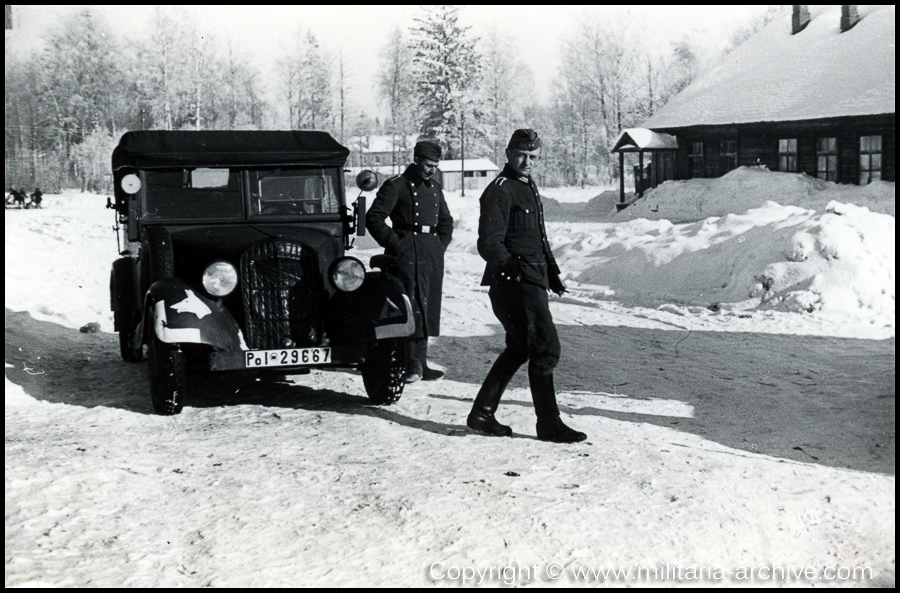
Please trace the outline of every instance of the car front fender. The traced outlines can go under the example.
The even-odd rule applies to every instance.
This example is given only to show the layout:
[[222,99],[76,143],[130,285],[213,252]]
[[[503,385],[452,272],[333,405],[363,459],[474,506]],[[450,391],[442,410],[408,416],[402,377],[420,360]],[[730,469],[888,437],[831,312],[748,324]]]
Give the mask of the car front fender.
[[383,272],[368,272],[361,288],[351,293],[336,293],[328,303],[329,333],[336,344],[356,344],[391,338],[402,338],[415,334],[418,312],[414,303],[397,278]]
[[247,350],[246,342],[239,326],[232,315],[219,300],[209,298],[195,291],[183,281],[176,279],[164,279],[156,282],[149,288],[146,299],[145,310],[153,325],[147,329],[153,332],[160,341],[168,343],[188,343],[209,345],[218,350]]

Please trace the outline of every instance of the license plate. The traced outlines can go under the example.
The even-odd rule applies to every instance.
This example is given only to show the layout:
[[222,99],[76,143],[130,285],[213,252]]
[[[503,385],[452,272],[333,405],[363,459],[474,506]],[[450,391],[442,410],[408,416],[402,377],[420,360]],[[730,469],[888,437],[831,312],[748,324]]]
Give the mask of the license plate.
[[331,362],[331,348],[303,348],[301,349],[290,349],[251,351],[245,352],[245,367],[250,368],[263,367],[308,365],[327,364]]

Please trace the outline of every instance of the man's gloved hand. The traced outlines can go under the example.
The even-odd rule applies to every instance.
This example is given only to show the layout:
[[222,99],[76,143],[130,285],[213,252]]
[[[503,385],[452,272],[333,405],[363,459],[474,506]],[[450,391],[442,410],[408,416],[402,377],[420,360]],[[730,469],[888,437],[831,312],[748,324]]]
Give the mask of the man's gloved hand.
[[515,281],[517,282],[521,280],[521,273],[517,259],[515,256],[511,256],[503,265],[497,273],[499,278],[504,281]]
[[551,272],[548,277],[550,290],[557,294],[557,295],[561,297],[567,291],[566,287],[563,283],[560,278],[557,274]]

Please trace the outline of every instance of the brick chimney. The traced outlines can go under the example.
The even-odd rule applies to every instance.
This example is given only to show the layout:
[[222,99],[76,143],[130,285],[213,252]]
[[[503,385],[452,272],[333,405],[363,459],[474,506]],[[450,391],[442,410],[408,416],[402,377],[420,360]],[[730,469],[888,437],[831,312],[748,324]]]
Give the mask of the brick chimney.
[[846,32],[858,23],[860,19],[857,8],[857,5],[841,5],[841,33]]
[[800,32],[810,23],[810,14],[807,5],[793,5],[792,24],[792,35]]

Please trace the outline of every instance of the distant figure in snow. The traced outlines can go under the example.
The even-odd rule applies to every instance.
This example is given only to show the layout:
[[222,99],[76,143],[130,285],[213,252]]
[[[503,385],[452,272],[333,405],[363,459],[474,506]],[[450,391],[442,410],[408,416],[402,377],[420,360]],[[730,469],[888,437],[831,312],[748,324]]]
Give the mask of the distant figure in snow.
[[18,190],[14,189],[11,192],[15,205],[21,208],[24,208],[25,202],[27,195],[26,191],[23,189]]
[[542,141],[533,129],[519,129],[514,132],[506,148],[507,164],[497,178],[487,186],[481,197],[477,251],[487,263],[481,284],[489,286],[489,296],[494,313],[504,328],[506,348],[495,361],[477,395],[467,421],[468,428],[490,436],[512,436],[512,428],[498,422],[494,415],[509,381],[523,364],[528,363],[528,376],[537,420],[536,431],[539,440],[562,443],[585,441],[586,435],[567,426],[561,421],[552,374],[560,359],[561,347],[549,308],[548,289],[560,296],[566,291],[547,237],[540,194],[531,173],[541,155]]
[[35,188],[34,192],[31,195],[32,205],[37,208],[41,208],[42,200],[42,196],[43,194],[39,188]]

